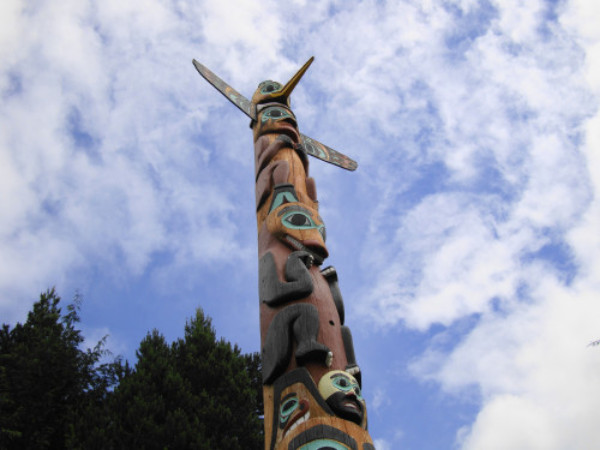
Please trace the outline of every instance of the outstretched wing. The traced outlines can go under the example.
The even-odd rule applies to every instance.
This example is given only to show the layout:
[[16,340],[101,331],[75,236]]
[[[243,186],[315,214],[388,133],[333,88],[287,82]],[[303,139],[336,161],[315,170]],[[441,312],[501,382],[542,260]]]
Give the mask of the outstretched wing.
[[353,160],[347,156],[301,133],[302,146],[307,154],[350,171],[356,170],[358,164]]
[[255,120],[254,111],[252,107],[252,103],[211,71],[203,65],[194,59],[193,60],[193,64],[202,77],[204,78],[251,119]]
[[[216,75],[206,67],[193,58],[193,64],[202,77],[204,78],[251,119],[256,120],[254,109],[251,102]],[[356,170],[357,166],[356,162],[342,153],[338,152],[311,138],[301,134],[302,146],[307,154],[350,171]]]

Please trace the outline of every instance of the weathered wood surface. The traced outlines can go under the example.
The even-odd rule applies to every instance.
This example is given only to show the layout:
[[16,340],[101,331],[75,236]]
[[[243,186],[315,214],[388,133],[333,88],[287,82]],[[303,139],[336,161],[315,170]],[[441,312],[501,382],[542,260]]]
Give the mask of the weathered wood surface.
[[306,446],[363,450],[373,448],[367,429],[367,418],[365,402],[360,393],[360,369],[356,363],[350,330],[344,323],[344,304],[334,267],[320,268],[329,254],[325,243],[326,235],[324,222],[320,215],[315,181],[309,177],[309,162],[306,154],[305,137],[299,133],[295,117],[289,106],[290,89],[285,96],[278,97],[271,91],[265,96],[264,87],[286,91],[279,83],[263,82],[253,96],[252,103],[256,105],[256,115],[252,123],[255,143],[256,197],[257,213],[261,334],[265,396],[271,403],[265,402],[265,445],[266,449],[300,449]]
[[196,68],[211,84],[251,118],[255,152],[256,208],[258,239],[260,318],[262,358],[263,362],[265,450],[321,449],[373,450],[374,446],[367,430],[367,410],[361,391],[361,373],[355,357],[351,331],[344,323],[345,309],[336,271],[333,267],[321,268],[328,255],[325,223],[320,215],[315,181],[309,175],[309,154],[349,170],[356,170],[356,163],[344,155],[299,132],[295,116],[290,107],[290,94],[312,61],[312,57],[285,85],[270,80],[260,83],[250,102],[199,62],[193,61]]

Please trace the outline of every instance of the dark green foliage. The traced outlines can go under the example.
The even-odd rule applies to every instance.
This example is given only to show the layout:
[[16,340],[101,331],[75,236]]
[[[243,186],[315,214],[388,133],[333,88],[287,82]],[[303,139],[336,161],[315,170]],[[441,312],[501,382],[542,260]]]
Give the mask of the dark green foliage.
[[97,365],[103,353],[103,341],[93,349],[85,351],[78,348],[84,339],[75,327],[79,319],[78,312],[80,303],[77,297],[73,304],[67,306],[67,313],[63,315],[59,306],[60,299],[53,289],[41,295],[39,301],[35,303],[24,324],[17,324],[12,330],[5,323],[0,334],[0,448],[65,448],[69,441],[78,440],[77,435],[88,433],[87,427],[98,428],[98,424],[84,419],[89,413],[94,422],[102,421],[104,416],[97,411],[97,405],[101,404],[114,378],[111,365]]
[[257,413],[256,394],[250,380],[246,355],[242,356],[239,349],[222,340],[217,340],[209,318],[205,317],[202,311],[198,310],[195,317],[186,324],[184,338],[176,341],[169,347],[162,336],[156,330],[146,336],[137,353],[138,361],[133,373],[122,381],[115,393],[121,440],[118,445],[122,448],[171,449],[258,449],[262,447],[261,424]]
[[142,448],[147,449],[186,448],[178,443],[182,441],[191,444],[191,438],[197,434],[184,411],[189,409],[189,388],[173,366],[170,348],[158,331],[155,330],[144,338],[137,353],[138,361],[133,372],[122,380],[114,395],[113,404],[115,419],[119,428],[115,434],[118,448]]
[[262,364],[259,352],[255,352],[255,353],[243,355],[246,361],[246,369],[250,379],[251,389],[255,396],[256,411],[256,415],[262,418],[264,414],[263,391],[262,372]]
[[40,296],[24,324],[17,324],[13,329],[4,324],[0,332],[0,448],[138,449],[259,449],[263,447],[262,426],[262,382],[259,353],[242,355],[238,347],[217,339],[210,320],[200,309],[186,325],[184,337],[169,345],[158,331],[154,330],[143,339],[136,353],[138,359],[134,369],[117,359],[110,363],[99,364],[105,352],[103,339],[92,349],[80,350],[84,338],[75,327],[79,320],[80,299],[76,297],[63,314],[59,305],[60,299],[53,289]]

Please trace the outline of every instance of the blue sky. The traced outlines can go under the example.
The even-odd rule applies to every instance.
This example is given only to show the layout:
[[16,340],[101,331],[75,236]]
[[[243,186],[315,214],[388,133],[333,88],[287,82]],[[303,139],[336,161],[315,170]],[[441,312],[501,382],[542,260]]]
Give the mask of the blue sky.
[[249,352],[259,349],[252,140],[247,118],[198,76],[190,61],[196,58],[249,98],[262,79],[285,81],[313,54],[315,61],[291,97],[301,131],[357,160],[360,168],[351,174],[312,159],[311,167],[328,233],[329,264],[336,265],[346,306],[346,323],[352,328],[369,410],[370,430],[378,449],[592,448],[600,438],[595,416],[600,406],[600,351],[586,344],[600,337],[600,156],[600,30],[600,8],[594,0],[550,1],[476,1],[472,0],[275,2],[158,0],[33,2],[2,0],[0,12],[0,321],[20,322],[40,292],[54,285],[66,301],[78,291],[83,297],[82,326],[90,344],[107,333],[109,349],[131,360],[145,332],[157,327],[170,341],[182,335],[186,319],[200,306],[213,318],[217,333]]

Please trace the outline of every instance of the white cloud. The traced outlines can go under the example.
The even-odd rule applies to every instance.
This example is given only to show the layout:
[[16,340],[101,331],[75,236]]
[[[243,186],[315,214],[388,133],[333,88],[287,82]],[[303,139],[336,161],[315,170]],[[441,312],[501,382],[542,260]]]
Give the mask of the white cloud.
[[[533,294],[533,304],[515,306],[516,310],[503,317],[491,315],[485,318],[467,338],[448,357],[435,361],[442,366],[434,370],[435,376],[445,388],[458,394],[468,386],[476,385],[483,395],[483,407],[463,443],[465,448],[539,448],[549,449],[593,447],[600,436],[595,425],[594,413],[600,406],[596,376],[600,367],[600,354],[586,344],[597,334],[596,318],[599,311],[596,292],[588,292],[577,289],[570,291],[548,278],[540,282],[540,286]],[[425,369],[422,360],[415,370]]]
[[385,390],[380,387],[376,387],[374,391],[372,400],[369,405],[369,410],[376,414],[378,409],[383,405],[390,403],[389,394]]
[[[499,7],[499,15],[489,32],[475,43],[470,53],[472,73],[487,75],[452,78],[458,89],[442,81],[436,92],[450,144],[445,158],[456,192],[428,195],[403,214],[394,242],[387,236],[369,241],[381,246],[369,262],[383,255],[386,263],[377,266],[379,282],[371,297],[377,307],[374,313],[389,323],[402,322],[422,330],[437,322],[450,326],[462,318],[478,314],[473,327],[454,348],[433,345],[411,366],[416,376],[436,380],[446,392],[459,396],[474,387],[482,394],[482,407],[474,424],[457,434],[462,448],[593,448],[599,437],[593,418],[599,406],[596,378],[600,356],[585,345],[597,336],[600,249],[597,171],[598,116],[585,121],[597,108],[598,81],[589,75],[597,66],[592,31],[579,38],[574,28],[562,29],[551,23],[550,36],[539,37],[540,2]],[[491,197],[484,191],[465,194],[482,174],[477,155],[483,150],[493,156],[493,166],[500,172],[504,195]],[[539,249],[552,242],[566,242],[570,255],[577,264],[573,282],[548,260],[534,256]],[[570,27],[576,27],[578,20],[567,14]],[[385,206],[391,213],[395,200],[392,196]],[[583,131],[585,137],[579,141],[572,138]],[[527,115],[515,121],[514,113]],[[576,7],[589,14],[577,1]],[[582,48],[587,58],[583,65]],[[474,79],[472,86],[462,84]]]
[[[211,126],[211,112],[222,99],[195,73],[190,60],[203,54],[218,55],[221,61],[236,61],[233,80],[242,78],[249,67],[263,67],[269,60],[253,66],[252,60],[278,40],[278,16],[242,2],[229,17],[219,2],[167,3],[158,0],[149,2],[68,2],[32,5],[17,1],[3,2],[0,47],[3,63],[0,79],[3,100],[0,109],[0,180],[2,217],[0,221],[0,289],[5,321],[21,317],[25,307],[20,299],[30,297],[32,285],[41,290],[63,280],[74,268],[110,263],[117,277],[141,275],[157,252],[172,252],[176,264],[207,264],[247,257],[253,243],[238,244],[235,238],[242,232],[236,219],[236,184],[224,169],[251,148],[250,134],[243,127],[223,139],[223,125]],[[269,24],[271,38],[255,32],[259,19]],[[225,140],[247,137],[233,154]],[[224,59],[224,48],[240,48],[241,60],[232,55]],[[223,149],[201,143],[199,137],[223,142]]]
[[94,349],[98,343],[103,342],[102,348],[105,353],[101,357],[99,363],[112,363],[116,357],[121,357],[129,351],[131,351],[124,342],[118,340],[108,327],[102,327],[100,328],[84,328],[81,330],[85,340],[82,347],[86,349]]
[[[384,308],[386,321],[405,320],[409,325],[424,328],[435,321],[447,324],[465,315],[485,311],[487,303],[494,298],[505,299],[515,295],[520,285],[528,282],[523,276],[528,257],[547,244],[560,242],[588,207],[591,197],[591,185],[586,172],[586,159],[573,140],[583,118],[591,113],[593,105],[582,81],[581,60],[568,55],[582,53],[565,31],[554,26],[551,37],[535,35],[526,39],[521,28],[508,16],[521,13],[526,24],[536,19],[536,31],[543,16],[538,6],[527,3],[511,13],[503,3],[490,21],[487,30],[471,42],[463,57],[458,59],[436,56],[415,69],[431,90],[422,92],[439,113],[442,135],[418,151],[429,152],[432,158],[412,166],[412,170],[425,170],[423,163],[438,160],[446,168],[430,180],[444,193],[416,194],[412,203],[398,203],[415,175],[408,174],[408,184],[402,179],[394,192],[390,186],[393,170],[402,177],[407,169],[393,165],[380,170],[381,179],[372,187],[385,191],[373,217],[364,260],[373,268],[378,280],[369,298]],[[438,38],[430,41],[431,55],[442,55],[446,44]],[[443,35],[454,30],[449,26],[437,32]],[[518,48],[510,48],[511,42],[518,42]],[[398,223],[397,232],[389,226]],[[515,36],[508,32],[516,27]]]
[[388,450],[392,448],[391,446],[386,440],[382,439],[375,439],[374,442],[375,448],[377,448],[379,450]]
[[[470,433],[461,442],[463,449],[498,449],[515,448],[542,449],[563,448],[556,446],[558,434],[548,419],[551,414],[538,406],[529,402],[521,397],[506,395],[492,401],[486,409],[479,417]],[[480,427],[493,427],[494,431],[493,435],[480,436]]]

